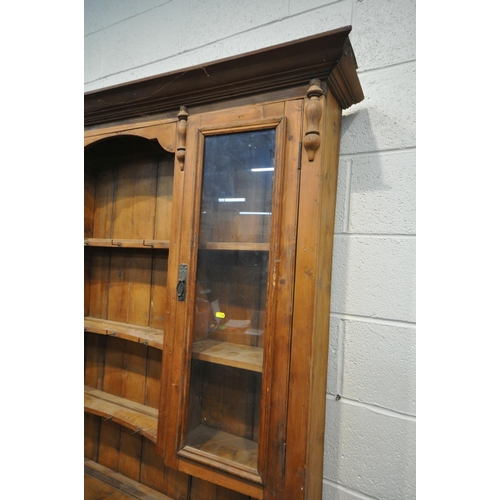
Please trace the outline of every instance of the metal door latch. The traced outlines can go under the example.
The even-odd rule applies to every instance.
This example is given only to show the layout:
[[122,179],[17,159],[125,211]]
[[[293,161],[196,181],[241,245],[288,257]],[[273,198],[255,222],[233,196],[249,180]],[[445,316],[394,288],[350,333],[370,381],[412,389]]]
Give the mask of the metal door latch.
[[187,272],[188,268],[187,264],[180,264],[179,267],[178,279],[178,283],[176,289],[177,296],[179,301],[185,301],[186,297],[186,290]]

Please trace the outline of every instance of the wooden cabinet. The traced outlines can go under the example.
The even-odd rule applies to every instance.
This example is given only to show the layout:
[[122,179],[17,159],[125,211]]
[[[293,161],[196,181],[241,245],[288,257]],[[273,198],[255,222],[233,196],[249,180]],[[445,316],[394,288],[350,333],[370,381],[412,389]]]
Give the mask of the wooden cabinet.
[[346,28],[287,45],[86,97],[85,210],[85,370],[86,454],[90,472],[101,466],[174,499],[321,499],[333,231],[341,118],[341,110],[363,98]]

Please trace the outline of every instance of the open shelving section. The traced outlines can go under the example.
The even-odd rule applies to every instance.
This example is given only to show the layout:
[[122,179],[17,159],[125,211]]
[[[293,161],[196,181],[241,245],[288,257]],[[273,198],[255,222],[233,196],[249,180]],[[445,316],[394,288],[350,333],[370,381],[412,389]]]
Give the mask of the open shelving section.
[[163,344],[164,305],[168,259],[173,181],[173,156],[160,148],[155,142],[138,137],[116,136],[98,141],[87,147],[85,158],[85,217],[84,236],[85,258],[85,297],[84,332],[116,337],[162,350]]
[[[102,498],[128,499],[169,500],[167,496],[146,486],[155,486],[165,494],[160,476],[164,466],[154,451],[157,443],[158,411],[160,394],[161,360],[164,338],[165,307],[172,213],[174,155],[160,147],[153,137],[114,135],[93,142],[85,148],[85,208],[84,217],[85,302],[84,315],[85,357],[84,402],[87,447],[86,459],[86,500]],[[118,455],[127,457],[127,466],[113,459]],[[135,481],[118,473],[131,474]]]

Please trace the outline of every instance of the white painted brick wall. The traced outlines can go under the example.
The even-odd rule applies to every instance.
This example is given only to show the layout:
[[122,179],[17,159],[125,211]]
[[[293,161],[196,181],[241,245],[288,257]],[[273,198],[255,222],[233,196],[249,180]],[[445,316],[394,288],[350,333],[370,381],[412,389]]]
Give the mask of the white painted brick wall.
[[350,37],[356,54],[365,100],[345,111],[343,121],[334,249],[331,326],[327,396],[327,417],[323,500],[415,500],[415,252],[416,248],[415,225],[416,89],[415,0],[256,0],[250,3],[242,0],[121,0],[85,0],[85,91],[96,90],[228,57],[347,25],[354,26]]
[[117,9],[116,0],[106,0],[90,1],[86,0],[85,3],[84,23],[85,35],[91,34],[117,24],[133,18],[158,7],[165,4],[165,0],[140,0],[140,3],[136,0],[120,0],[119,8]]
[[412,61],[416,59],[416,47],[415,14],[416,0],[355,0],[354,5],[355,12],[354,21],[354,29],[351,40],[354,45],[359,68],[364,71]]
[[360,73],[359,75],[365,96],[362,102],[349,108],[344,115],[341,148],[341,154],[382,151],[415,147],[416,143],[416,134],[415,125],[416,113],[415,109],[416,101],[416,63],[412,61],[389,67]]
[[328,397],[325,445],[324,476],[335,491],[335,485],[341,485],[345,491],[362,493],[372,498],[388,500],[398,500],[415,498],[415,420],[381,412],[367,406],[358,406]]
[[[392,153],[384,153],[353,157],[347,159],[350,177],[350,191],[348,220],[344,220],[342,227],[347,223],[347,232],[362,234],[382,234],[415,235],[416,207],[416,193],[415,189],[416,177],[415,165],[416,159],[415,151],[407,151]],[[342,164],[346,163],[343,158]]]
[[416,369],[415,362],[416,349],[415,336],[415,328],[411,326],[399,326],[361,321],[344,320],[344,355],[342,395],[347,398],[414,416],[416,411],[415,374]]
[[348,399],[401,413],[407,416],[415,416],[416,412],[415,362],[416,352],[415,327],[410,324],[391,322],[376,322],[364,319],[345,319],[332,315],[330,323],[330,343],[327,393],[333,396],[341,393],[344,401]]
[[332,280],[332,290],[331,311],[337,313],[347,313],[370,318],[400,320],[415,322],[415,237],[365,236],[338,234],[335,238]]

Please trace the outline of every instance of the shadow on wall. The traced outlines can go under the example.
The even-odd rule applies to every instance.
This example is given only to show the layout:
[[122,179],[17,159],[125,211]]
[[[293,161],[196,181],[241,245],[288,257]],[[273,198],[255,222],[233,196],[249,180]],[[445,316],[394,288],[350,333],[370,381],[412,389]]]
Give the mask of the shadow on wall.
[[[340,155],[341,159],[352,153],[366,153],[367,155],[373,152],[378,152],[380,148],[373,130],[372,123],[370,116],[374,111],[364,108],[342,116],[341,141],[341,148]],[[376,191],[383,191],[392,189],[389,185],[384,182],[380,163],[374,154],[370,162],[371,171],[369,176],[362,178],[357,182],[350,184],[351,192]],[[346,197],[350,194],[346,192]]]
[[[366,317],[415,322],[415,240],[398,237],[395,235],[415,235],[415,151],[403,148],[398,151],[383,149],[389,147],[394,141],[381,136],[378,126],[388,129],[389,117],[371,107],[358,110],[344,117],[341,134],[341,170],[339,174],[338,198],[333,264],[331,313],[352,314]],[[408,121],[396,122],[392,119],[393,134],[406,134],[404,141],[411,145],[412,137],[408,132]],[[353,238],[341,237],[347,234]],[[374,238],[369,235],[384,236]]]

